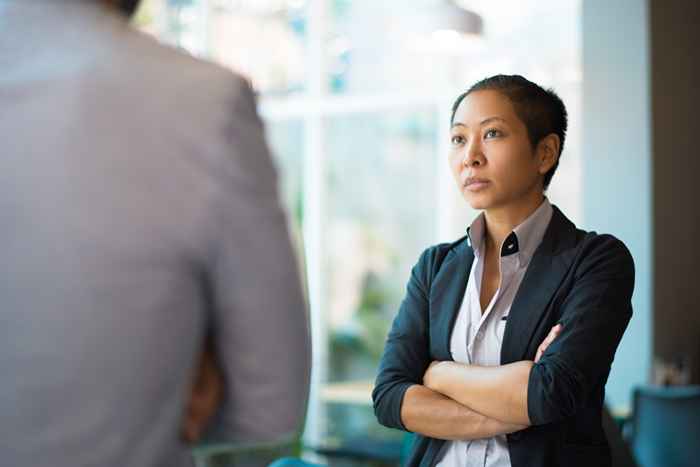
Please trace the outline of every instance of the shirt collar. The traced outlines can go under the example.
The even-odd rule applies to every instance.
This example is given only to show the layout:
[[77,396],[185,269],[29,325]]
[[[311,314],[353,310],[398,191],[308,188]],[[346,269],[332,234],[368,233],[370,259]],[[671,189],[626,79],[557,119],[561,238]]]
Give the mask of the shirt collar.
[[[553,209],[551,204],[545,196],[543,202],[530,216],[517,226],[513,230],[506,238],[501,249],[501,257],[504,257],[516,254],[520,265],[521,266],[528,264],[538,246],[541,242],[545,232],[553,214]],[[485,217],[483,211],[472,223],[467,230],[467,239],[474,252],[475,256],[479,258],[481,254],[481,249],[484,238],[485,228]]]

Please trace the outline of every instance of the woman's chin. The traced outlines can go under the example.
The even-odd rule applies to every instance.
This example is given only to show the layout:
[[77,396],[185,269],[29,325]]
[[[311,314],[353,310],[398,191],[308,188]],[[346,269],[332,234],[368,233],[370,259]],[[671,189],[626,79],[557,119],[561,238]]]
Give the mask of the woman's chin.
[[476,194],[467,192],[463,196],[472,209],[477,210],[483,210],[488,209],[491,204],[489,201],[488,197],[484,196],[480,194]]

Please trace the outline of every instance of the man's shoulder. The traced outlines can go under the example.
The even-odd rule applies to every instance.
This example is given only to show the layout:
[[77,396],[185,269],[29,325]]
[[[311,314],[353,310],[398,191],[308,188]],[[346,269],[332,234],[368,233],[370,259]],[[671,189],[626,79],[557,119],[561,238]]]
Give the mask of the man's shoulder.
[[208,101],[214,99],[230,99],[247,90],[250,86],[247,80],[240,73],[209,60],[195,56],[184,49],[160,42],[155,37],[140,31],[132,29],[125,34],[121,43],[114,45],[119,49],[117,53],[126,66],[122,68],[133,71],[137,83],[149,87],[151,92],[173,93],[182,97],[190,95],[200,96]]

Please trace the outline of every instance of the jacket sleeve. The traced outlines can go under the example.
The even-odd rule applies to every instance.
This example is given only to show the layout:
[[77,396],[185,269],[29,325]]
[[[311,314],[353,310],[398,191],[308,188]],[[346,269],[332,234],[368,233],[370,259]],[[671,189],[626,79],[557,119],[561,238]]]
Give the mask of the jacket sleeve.
[[577,410],[585,406],[594,388],[605,383],[618,345],[632,315],[631,299],[634,286],[634,266],[632,257],[622,242],[609,235],[600,235],[591,240],[582,253],[582,259],[575,273],[573,286],[562,303],[560,322],[564,324],[562,332],[547,349],[538,363],[534,364],[529,377],[527,400],[529,418],[534,426],[559,421],[575,414]]
[[388,427],[406,430],[401,420],[401,407],[406,389],[415,384],[422,384],[423,375],[430,362],[429,349],[428,309],[429,273],[431,260],[435,247],[425,251],[412,270],[406,289],[406,294],[388,335],[372,395],[375,414],[380,423]]
[[213,235],[210,272],[212,329],[217,353],[225,379],[224,405],[213,430],[213,437],[226,442],[269,442],[289,439],[299,433],[303,425],[309,386],[310,362],[310,342],[307,312],[302,292],[299,272],[277,190],[277,177],[264,136],[263,126],[257,114],[252,89],[241,80],[240,87],[234,99],[231,115],[232,121],[226,132],[225,161],[219,174],[221,180],[216,213],[217,230]]

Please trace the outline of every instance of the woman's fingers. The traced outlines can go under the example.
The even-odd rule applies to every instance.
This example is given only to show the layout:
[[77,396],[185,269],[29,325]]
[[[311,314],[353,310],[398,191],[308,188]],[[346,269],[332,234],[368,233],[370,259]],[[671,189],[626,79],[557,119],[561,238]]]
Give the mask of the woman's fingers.
[[561,324],[557,324],[552,328],[547,336],[538,348],[535,358],[535,363],[538,362],[548,347],[555,339],[559,334],[563,326]]

